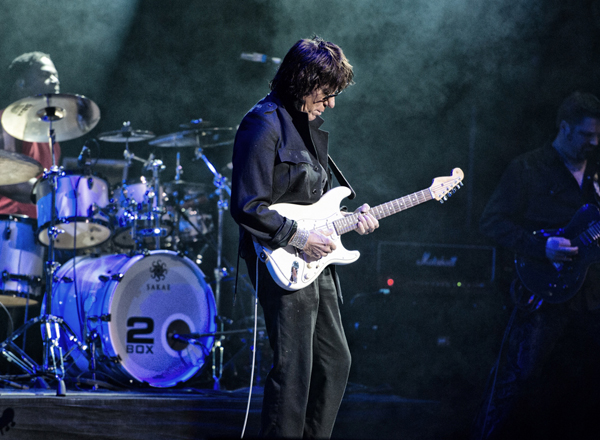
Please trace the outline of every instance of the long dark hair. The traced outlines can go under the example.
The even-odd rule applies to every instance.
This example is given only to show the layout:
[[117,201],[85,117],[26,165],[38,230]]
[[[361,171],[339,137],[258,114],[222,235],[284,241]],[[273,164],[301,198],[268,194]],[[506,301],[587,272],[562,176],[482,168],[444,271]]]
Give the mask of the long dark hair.
[[271,89],[283,95],[299,100],[311,93],[320,87],[326,95],[340,92],[353,83],[353,69],[340,47],[317,36],[310,39],[301,39],[289,50],[270,85]]

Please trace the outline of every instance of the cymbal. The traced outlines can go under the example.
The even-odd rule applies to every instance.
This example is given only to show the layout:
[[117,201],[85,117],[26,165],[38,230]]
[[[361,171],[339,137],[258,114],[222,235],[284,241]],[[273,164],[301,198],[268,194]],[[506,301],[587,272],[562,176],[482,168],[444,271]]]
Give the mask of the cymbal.
[[100,120],[100,110],[94,102],[82,95],[62,94],[45,94],[24,98],[12,104],[6,108],[2,116],[1,123],[7,133],[20,140],[31,142],[49,142],[49,126],[51,121],[56,141],[65,141],[77,138],[92,130]]
[[[0,295],[0,303],[6,307],[22,307],[27,305],[27,299],[14,294],[12,295]],[[38,304],[38,301],[30,298],[28,302],[30,306]]]
[[176,180],[172,181],[163,183],[163,189],[166,194],[179,198],[186,200],[191,198],[195,198],[206,193],[206,185],[202,183],[183,181],[185,180]]
[[39,162],[25,155],[3,150],[0,150],[0,168],[2,171],[0,174],[0,185],[11,185],[25,182],[39,175],[43,170],[43,168]]
[[195,129],[201,126],[206,127],[214,124],[212,122],[203,120],[202,118],[198,118],[190,121],[189,122],[180,124],[179,127],[185,129]]
[[154,138],[155,134],[153,132],[145,130],[140,130],[122,129],[103,133],[101,133],[98,137],[99,140],[107,142],[116,143],[137,142],[149,140]]
[[196,147],[209,148],[222,145],[220,141],[221,136],[234,135],[234,127],[213,127],[211,128],[199,128],[177,132],[161,136],[149,142],[149,145],[161,147]]

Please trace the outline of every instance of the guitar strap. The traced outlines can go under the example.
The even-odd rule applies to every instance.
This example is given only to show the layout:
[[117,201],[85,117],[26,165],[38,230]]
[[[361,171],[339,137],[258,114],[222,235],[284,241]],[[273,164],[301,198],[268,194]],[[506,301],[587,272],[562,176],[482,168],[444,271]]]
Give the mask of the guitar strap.
[[347,199],[353,200],[356,196],[355,192],[347,180],[343,175],[341,171],[335,163],[330,155],[328,155],[328,164],[336,178],[341,185],[349,188],[351,192]]

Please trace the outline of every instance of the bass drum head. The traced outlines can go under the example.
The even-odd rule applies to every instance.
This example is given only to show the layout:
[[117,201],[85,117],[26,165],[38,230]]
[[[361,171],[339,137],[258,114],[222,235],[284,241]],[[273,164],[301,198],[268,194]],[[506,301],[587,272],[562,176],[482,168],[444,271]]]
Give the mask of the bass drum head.
[[[189,259],[170,251],[150,251],[147,255],[109,255],[76,259],[61,268],[62,273],[53,300],[53,312],[57,309],[79,338],[86,327],[89,334],[98,334],[101,344],[96,343],[98,369],[114,379],[131,384],[146,384],[156,387],[171,387],[192,378],[201,368],[214,343],[214,336],[202,336],[198,338],[199,344],[192,344],[173,338],[173,334],[203,334],[216,332],[216,309],[213,294],[200,269]],[[89,361],[82,356],[76,361],[79,370],[84,371],[89,368]],[[69,345],[67,338],[62,338],[61,344]],[[75,277],[73,277],[73,261],[75,265]],[[76,296],[74,284],[78,286]]]

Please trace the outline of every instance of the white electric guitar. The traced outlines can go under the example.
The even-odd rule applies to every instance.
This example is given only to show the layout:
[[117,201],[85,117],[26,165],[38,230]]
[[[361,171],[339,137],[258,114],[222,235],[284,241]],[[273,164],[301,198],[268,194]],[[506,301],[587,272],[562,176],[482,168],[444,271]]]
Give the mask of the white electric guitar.
[[[277,284],[286,290],[293,291],[301,289],[312,283],[329,264],[345,265],[355,262],[360,256],[359,251],[346,251],[341,242],[341,235],[357,228],[359,215],[355,213],[343,215],[340,209],[340,202],[351,193],[347,187],[341,186],[328,191],[318,202],[311,205],[302,205],[283,203],[271,205],[269,209],[274,210],[283,216],[297,221],[299,229],[317,230],[329,235],[336,245],[336,250],[319,259],[312,258],[290,245],[281,248],[273,249],[261,244],[255,238],[254,245],[261,261],[265,262],[271,275]],[[429,188],[414,193],[371,208],[370,213],[378,220],[433,199],[443,202],[462,185],[464,174],[460,168],[455,168],[450,176],[435,178]]]

